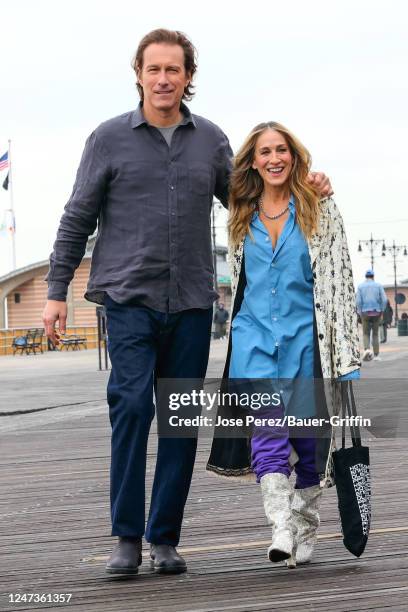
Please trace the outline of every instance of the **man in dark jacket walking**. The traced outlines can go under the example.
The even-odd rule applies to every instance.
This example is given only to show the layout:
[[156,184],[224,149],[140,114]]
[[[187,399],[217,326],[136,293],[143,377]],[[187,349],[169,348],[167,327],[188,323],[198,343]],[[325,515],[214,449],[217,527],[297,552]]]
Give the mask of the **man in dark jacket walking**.
[[387,340],[387,330],[392,324],[393,314],[393,310],[388,299],[387,298],[387,302],[385,310],[383,314],[383,319],[382,324],[380,328],[380,339],[381,343],[385,343]]

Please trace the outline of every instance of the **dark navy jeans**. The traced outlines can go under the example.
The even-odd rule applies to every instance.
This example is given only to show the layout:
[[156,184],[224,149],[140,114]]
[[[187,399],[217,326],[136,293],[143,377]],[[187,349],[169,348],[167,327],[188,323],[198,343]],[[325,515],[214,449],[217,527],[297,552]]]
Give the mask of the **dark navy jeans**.
[[[112,536],[142,536],[145,531],[145,477],[147,444],[150,427],[154,414],[153,392],[155,380],[162,378],[204,378],[208,363],[212,314],[212,309],[192,309],[172,314],[162,313],[140,305],[118,304],[107,296],[105,302],[107,315],[108,343],[112,368],[107,390],[110,420],[112,428],[111,453],[111,504]],[[149,514],[146,530],[146,540],[155,544],[178,545],[184,509],[190,485],[196,453],[197,438],[159,438],[155,473]]]

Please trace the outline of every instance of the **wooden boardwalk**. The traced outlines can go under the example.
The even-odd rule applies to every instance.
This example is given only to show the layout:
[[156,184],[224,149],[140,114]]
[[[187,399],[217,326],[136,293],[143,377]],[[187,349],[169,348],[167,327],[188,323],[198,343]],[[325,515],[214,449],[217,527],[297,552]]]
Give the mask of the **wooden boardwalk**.
[[[158,576],[150,573],[146,545],[141,571],[135,578],[114,578],[105,574],[104,566],[114,542],[110,536],[108,487],[109,467],[109,424],[105,406],[89,402],[79,407],[58,408],[44,412],[0,419],[0,611],[68,608],[84,612],[173,611],[180,612],[302,610],[334,610],[338,612],[370,610],[406,611],[408,607],[408,458],[406,440],[370,440],[373,481],[373,529],[365,554],[358,561],[345,550],[340,537],[335,490],[325,491],[319,541],[314,560],[310,565],[291,570],[281,565],[272,566],[266,558],[269,532],[262,509],[259,486],[252,484],[231,484],[206,473],[204,469],[210,441],[201,439],[190,497],[186,511],[180,550],[188,562],[189,572],[179,576]],[[69,604],[9,603],[11,593],[73,593]],[[152,435],[149,450],[147,490],[151,488],[156,441]]]

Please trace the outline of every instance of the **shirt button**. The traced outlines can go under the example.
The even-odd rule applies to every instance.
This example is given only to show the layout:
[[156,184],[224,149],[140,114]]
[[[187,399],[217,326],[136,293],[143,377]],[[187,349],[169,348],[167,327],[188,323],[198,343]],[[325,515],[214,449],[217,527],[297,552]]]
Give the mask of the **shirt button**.
[[276,292],[276,289],[272,289],[271,292],[273,294],[277,293]]
[[275,347],[279,347],[279,342],[275,342]]
[[277,317],[273,317],[274,318],[272,319],[275,323],[277,321]]
[[175,212],[171,212],[171,215],[174,216],[175,216]]
[[269,237],[266,237],[265,240],[267,243],[269,241]]
[[271,267],[275,267],[275,263],[273,261],[271,264]]
[[319,339],[323,340],[322,339],[324,338],[323,334],[319,334]]
[[176,188],[172,185],[169,186],[171,190],[174,190]]

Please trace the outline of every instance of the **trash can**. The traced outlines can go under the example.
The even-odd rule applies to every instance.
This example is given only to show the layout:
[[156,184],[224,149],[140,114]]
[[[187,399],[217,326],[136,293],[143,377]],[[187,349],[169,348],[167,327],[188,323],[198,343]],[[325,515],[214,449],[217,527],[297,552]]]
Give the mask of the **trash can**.
[[398,336],[408,336],[408,319],[399,319],[397,325],[397,332]]

